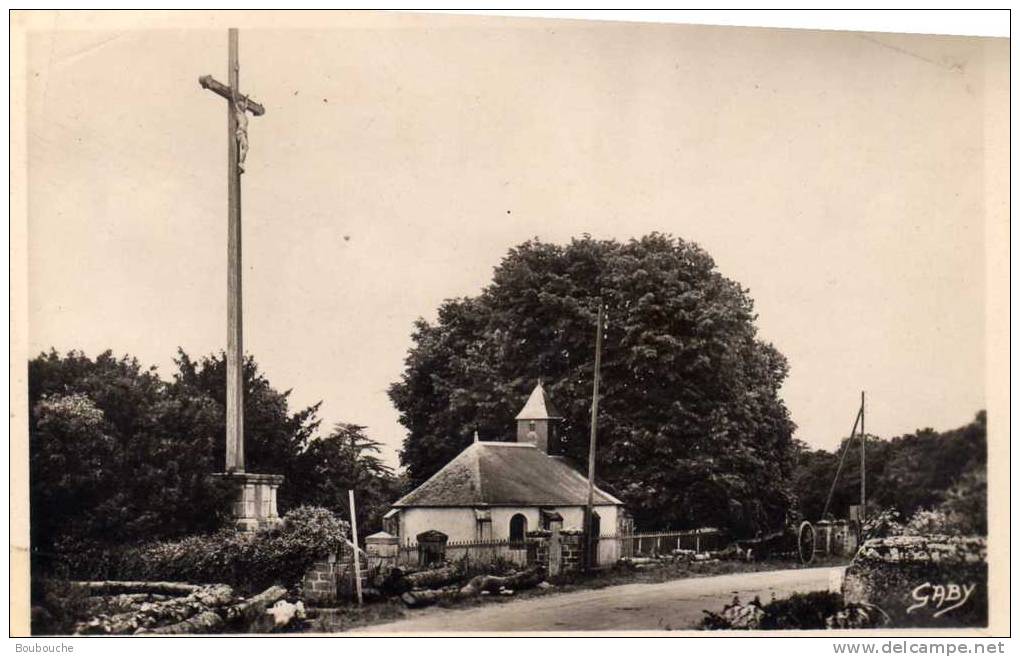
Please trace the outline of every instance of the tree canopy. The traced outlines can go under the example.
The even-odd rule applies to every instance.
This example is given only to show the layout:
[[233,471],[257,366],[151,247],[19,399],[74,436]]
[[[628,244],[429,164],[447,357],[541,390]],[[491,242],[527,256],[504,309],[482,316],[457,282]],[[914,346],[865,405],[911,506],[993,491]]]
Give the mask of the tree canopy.
[[712,258],[694,243],[657,233],[623,243],[586,236],[563,246],[532,240],[512,249],[495,270],[492,283],[476,297],[446,300],[439,309],[437,322],[417,321],[402,378],[391,386],[390,395],[408,432],[400,457],[412,484],[421,483],[469,444],[476,429],[484,441],[506,439],[514,434],[513,418],[539,378],[564,416],[561,428],[567,457],[586,463],[590,419],[597,299],[601,298],[607,310],[598,423],[597,476],[631,508],[640,528],[717,525],[744,534],[781,525],[794,499],[787,480],[792,470],[792,422],[778,391],[787,374],[787,362],[777,349],[757,338],[753,303],[746,289],[719,273]]
[[[63,356],[53,350],[29,361],[30,519],[34,561],[43,567],[53,555],[91,543],[128,543],[211,531],[228,520],[232,489],[209,475],[223,470],[225,425],[225,360],[222,354],[195,360],[179,350],[172,380],[166,381],[128,356],[118,358],[108,351],[93,359],[75,350]],[[365,435],[365,427],[343,423],[327,436],[319,436],[318,404],[291,412],[287,392],[276,391],[249,356],[244,365],[246,466],[248,471],[286,475],[279,493],[280,513],[305,503],[322,506],[349,517],[346,489],[354,487],[358,496],[358,519],[366,528],[378,526],[378,518],[395,496],[399,482],[377,456],[380,446]]]
[[[987,529],[986,509],[987,425],[986,413],[980,410],[973,421],[962,427],[942,432],[927,428],[886,440],[869,435],[866,450],[866,485],[869,516],[888,508],[895,509],[904,520],[920,510],[942,508],[947,512],[970,517],[973,531],[983,534]],[[803,443],[799,443],[794,483],[801,510],[808,520],[821,518],[826,497],[835,477],[840,454],[850,440],[849,450],[840,476],[836,481],[829,512],[836,517],[846,517],[849,505],[859,503],[860,469],[860,438],[843,440],[836,452],[808,449]]]

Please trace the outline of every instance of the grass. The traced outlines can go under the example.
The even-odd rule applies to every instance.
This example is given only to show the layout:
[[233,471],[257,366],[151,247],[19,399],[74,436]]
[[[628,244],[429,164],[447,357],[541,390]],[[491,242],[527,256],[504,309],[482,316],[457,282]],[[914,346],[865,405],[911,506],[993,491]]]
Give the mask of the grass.
[[[619,566],[589,574],[577,572],[550,578],[551,588],[536,588],[518,591],[512,596],[486,595],[463,599],[441,601],[435,608],[448,609],[463,609],[492,604],[504,604],[518,600],[577,591],[598,589],[625,584],[644,583],[652,584],[682,579],[731,574],[845,565],[847,561],[843,558],[829,557],[804,565],[795,560],[741,561],[726,561],[679,563],[641,569],[636,569]],[[364,606],[348,605],[332,609],[318,609],[318,617],[312,620],[307,632],[341,632],[356,628],[399,620],[414,614],[430,613],[428,610],[410,610],[397,598],[364,604]]]

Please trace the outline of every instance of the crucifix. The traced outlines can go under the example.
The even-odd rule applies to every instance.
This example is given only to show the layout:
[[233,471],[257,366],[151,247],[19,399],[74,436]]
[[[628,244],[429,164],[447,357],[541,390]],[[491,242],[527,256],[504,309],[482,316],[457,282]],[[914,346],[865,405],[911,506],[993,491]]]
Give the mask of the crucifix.
[[241,176],[248,148],[247,112],[259,117],[265,113],[264,106],[239,91],[238,30],[232,27],[228,31],[228,85],[223,85],[208,74],[199,78],[201,87],[227,100],[228,136],[228,243],[226,385],[226,454],[225,475],[239,486],[239,494],[233,510],[238,526],[248,530],[277,521],[276,490],[283,479],[278,475],[245,474],[244,436],[242,303]]

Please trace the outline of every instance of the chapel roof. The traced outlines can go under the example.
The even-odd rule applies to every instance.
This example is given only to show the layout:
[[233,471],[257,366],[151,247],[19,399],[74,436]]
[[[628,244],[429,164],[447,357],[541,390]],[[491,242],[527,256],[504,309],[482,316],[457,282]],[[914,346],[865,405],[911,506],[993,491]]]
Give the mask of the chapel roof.
[[[474,442],[419,487],[396,502],[393,507],[469,507],[490,505],[499,506],[581,506],[587,504],[588,486],[586,477],[560,457],[550,456],[531,443],[501,442]],[[594,505],[620,505],[621,501],[595,486]]]

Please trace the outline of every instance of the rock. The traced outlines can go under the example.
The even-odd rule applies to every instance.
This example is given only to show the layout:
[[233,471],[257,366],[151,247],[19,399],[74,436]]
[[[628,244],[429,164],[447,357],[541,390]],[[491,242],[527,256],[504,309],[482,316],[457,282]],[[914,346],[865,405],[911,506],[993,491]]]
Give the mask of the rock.
[[279,600],[272,607],[268,608],[254,624],[251,630],[257,632],[269,632],[287,627],[294,621],[302,620],[306,617],[303,602],[291,603],[284,600]]
[[988,619],[987,552],[986,540],[981,537],[917,536],[898,536],[867,540],[845,572],[842,590],[846,603],[873,606],[889,616],[892,625],[899,627],[985,627]]

